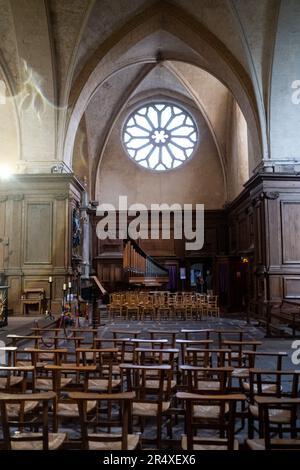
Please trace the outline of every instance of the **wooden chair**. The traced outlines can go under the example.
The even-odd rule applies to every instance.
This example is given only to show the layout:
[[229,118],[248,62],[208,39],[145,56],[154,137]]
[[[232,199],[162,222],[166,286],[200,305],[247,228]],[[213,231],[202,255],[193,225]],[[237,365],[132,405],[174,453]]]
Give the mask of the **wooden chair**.
[[16,355],[17,347],[10,346],[6,346],[4,347],[0,347],[0,353],[4,353],[5,357],[5,361],[2,365],[0,362],[0,365],[15,366],[16,364]]
[[[124,379],[123,383],[129,392],[135,391],[136,397],[133,401],[133,405],[132,416],[141,418],[141,429],[143,433],[143,422],[145,418],[154,418],[156,421],[156,435],[155,439],[158,449],[161,449],[163,417],[166,416],[171,404],[171,391],[172,369],[170,365],[146,365],[148,366],[129,364],[121,364],[120,367],[126,377],[126,386]],[[152,379],[154,371],[157,374],[159,387],[152,387],[147,380]]]
[[[79,366],[70,364],[61,366],[57,365],[46,365],[44,369],[51,373],[52,381],[53,385],[52,388],[55,392],[57,396],[57,400],[55,401],[53,409],[54,417],[54,431],[57,432],[59,421],[65,419],[78,421],[79,417],[78,408],[76,404],[66,396],[65,387],[63,386],[62,379],[63,376],[71,376],[72,382],[69,386],[69,390],[72,391],[72,388],[79,391],[88,392],[88,387],[89,375],[96,372],[96,366]],[[96,403],[94,400],[88,402],[87,411],[89,413],[94,412],[96,408]]]
[[[74,402],[77,403],[79,414],[81,429],[82,450],[114,450],[128,450],[133,451],[139,446],[140,436],[136,434],[131,433],[132,426],[131,421],[131,414],[132,402],[135,397],[135,392],[130,392],[111,394],[98,394],[71,392],[68,397]],[[102,402],[108,402],[111,410],[113,404],[118,407],[114,411],[117,416],[116,425],[118,428],[118,432],[111,433],[112,421],[112,415],[109,416],[109,421],[102,421],[98,415],[97,421],[88,419],[87,407],[90,401],[96,401],[99,409]],[[104,433],[102,429],[108,427],[108,432]],[[92,432],[89,432],[89,427],[92,427]],[[120,419],[121,421],[121,433],[120,430]],[[101,431],[97,431],[100,427]]]
[[241,341],[245,340],[246,330],[236,329],[217,329],[213,332],[217,335],[218,339],[218,348],[222,348],[224,340],[225,341],[238,341],[243,342]]
[[[67,356],[69,352],[67,349],[53,349],[49,350],[41,349],[30,348],[26,348],[25,350],[17,352],[17,357],[23,355],[27,356],[27,360],[29,364],[34,367],[35,371],[34,380],[34,389],[41,392],[46,391],[53,391],[53,382],[51,377],[49,377],[49,371],[45,370],[45,365],[57,365],[61,366],[62,364],[67,362]],[[61,387],[63,388],[70,384],[72,380],[71,378],[67,378],[61,377]],[[26,360],[18,360],[17,363],[19,365],[26,365]]]
[[181,350],[181,364],[186,364],[188,359],[187,352],[186,354],[186,349],[189,347],[198,347],[204,349],[209,349],[210,345],[214,344],[213,343],[213,340],[207,340],[209,339],[201,340],[195,340],[177,339],[176,342],[176,346],[179,346]]
[[42,341],[42,336],[38,335],[27,335],[29,336],[23,335],[10,334],[6,336],[9,341],[10,341],[12,346],[17,348],[17,344],[20,342],[33,342],[35,348],[39,348],[40,344],[41,339]]
[[[244,370],[237,373],[234,369],[233,373],[233,377],[239,376],[243,378],[242,384],[243,390],[246,394],[250,388],[249,379],[250,369],[259,369],[261,365],[264,369],[275,370],[279,371],[283,370],[283,359],[288,357],[288,353],[286,352],[255,351],[243,351],[244,361]],[[266,368],[266,359],[268,361],[268,365]]]
[[[3,450],[56,450],[61,448],[67,437],[65,433],[53,433],[49,432],[49,424],[48,415],[50,406],[56,401],[56,394],[52,392],[44,393],[22,394],[0,394],[0,400],[1,420],[3,436],[3,443],[1,446]],[[9,411],[9,407],[16,407],[21,410],[31,408],[33,403],[36,413],[25,422],[22,412],[18,415],[12,417]],[[24,431],[24,426],[37,428],[37,426],[42,427],[42,432],[30,432]],[[16,428],[21,430],[16,433]]]
[[147,330],[149,335],[151,340],[155,340],[159,338],[168,339],[169,344],[171,348],[175,348],[176,346],[176,338],[180,332],[177,330],[160,330],[155,329],[151,330]]
[[203,394],[208,393],[212,394],[213,393],[224,394],[230,391],[231,376],[233,369],[229,367],[200,367],[188,365],[181,365],[180,368],[184,374],[185,378],[183,382],[186,391],[192,393],[196,393]]
[[32,366],[0,366],[0,392],[16,393],[18,391],[22,393],[26,393],[28,382],[28,377],[30,374],[33,376],[32,381],[34,385],[34,380],[35,368]]
[[[264,438],[254,439],[248,439],[246,442],[248,449],[253,450],[300,450],[300,438],[297,438],[300,430],[297,426],[297,416],[300,404],[300,398],[282,398],[257,396],[256,400],[259,410],[259,414],[261,421],[260,427],[263,428],[263,432]],[[272,424],[274,415],[287,415],[290,417],[289,422],[285,422],[285,432],[290,434],[290,438],[280,436],[279,438],[274,436],[279,432]]]
[[185,329],[181,329],[181,333],[184,334],[185,339],[188,340],[209,340],[213,339],[212,336],[215,330],[211,329],[189,329],[183,328]]
[[220,316],[220,309],[218,305],[218,296],[214,295],[210,296],[208,295],[206,299],[206,302],[203,307],[203,312],[202,317],[206,316],[208,319],[208,317],[215,318],[219,318]]
[[110,331],[113,335],[114,340],[115,339],[123,338],[136,338],[141,334],[141,330],[132,330],[129,328],[127,329],[110,329]]
[[[183,449],[188,451],[201,450],[208,450],[212,451],[219,450],[239,450],[239,443],[234,437],[234,433],[236,406],[237,402],[245,400],[245,396],[241,394],[235,395],[231,394],[223,395],[199,395],[191,393],[179,392],[176,395],[178,399],[183,401],[186,412],[185,424],[186,434],[182,436],[181,444]],[[197,410],[210,407],[219,411],[211,417],[207,416],[200,417]],[[219,431],[219,436],[206,435],[201,437],[197,435],[198,429],[202,429],[204,433],[208,430],[213,429]]]
[[39,316],[43,313],[45,306],[45,293],[44,289],[37,288],[35,289],[25,289],[22,294],[21,297],[21,311],[23,315],[30,313],[29,310],[30,307],[35,307],[36,312]]
[[[232,377],[236,379],[236,391],[242,391],[242,380],[249,375],[249,364],[246,363],[246,358],[249,357],[248,351],[256,352],[258,346],[260,346],[263,342],[252,340],[239,341],[235,340],[225,340],[221,342],[221,348],[227,348],[231,350],[231,362],[230,366],[234,366]],[[245,355],[245,351],[247,351],[247,355]]]
[[[258,432],[261,439],[263,436],[263,421],[258,404],[257,400],[259,397],[268,398],[298,398],[300,393],[299,386],[299,381],[300,371],[282,371],[250,369],[249,380],[249,389],[248,396],[249,404],[248,427],[248,435],[251,440],[253,438],[255,429],[254,422],[258,420],[259,426]],[[289,423],[291,417],[288,411],[273,410],[269,418],[271,423],[276,426],[280,435],[282,434],[282,429],[284,425]]]
[[229,366],[230,368],[231,362],[231,350],[227,349],[205,349],[193,347],[187,347],[186,350],[186,363],[193,366],[204,367],[222,367]]
[[97,367],[94,376],[89,378],[87,390],[90,392],[96,392],[100,393],[103,392],[110,393],[118,391],[120,387],[121,382],[120,378],[114,379],[114,366],[118,364],[118,348],[106,348],[100,349],[80,348],[76,350],[77,364],[85,366],[92,364]]

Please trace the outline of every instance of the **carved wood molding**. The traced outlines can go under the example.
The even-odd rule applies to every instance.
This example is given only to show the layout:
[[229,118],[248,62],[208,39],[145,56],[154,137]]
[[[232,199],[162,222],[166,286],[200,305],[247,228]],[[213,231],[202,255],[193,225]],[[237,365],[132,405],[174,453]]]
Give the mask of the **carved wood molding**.
[[16,193],[16,194],[9,195],[8,198],[9,200],[16,201],[20,201],[24,200],[24,194],[20,193]]
[[258,196],[252,199],[251,203],[253,207],[258,207],[264,199],[271,200],[275,200],[279,198],[281,193],[273,191],[264,191]]
[[266,191],[262,193],[261,197],[269,200],[274,200],[278,199],[280,195],[279,192],[270,192]]
[[66,193],[59,193],[55,195],[55,200],[61,201],[66,200],[69,198],[69,193],[65,192]]

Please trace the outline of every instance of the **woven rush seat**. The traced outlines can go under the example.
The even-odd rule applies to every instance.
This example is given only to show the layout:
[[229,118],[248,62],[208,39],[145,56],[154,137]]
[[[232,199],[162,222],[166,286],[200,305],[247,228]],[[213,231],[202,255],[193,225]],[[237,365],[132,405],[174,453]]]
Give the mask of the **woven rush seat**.
[[[53,383],[52,379],[42,378],[38,378],[35,385],[37,390],[46,391],[52,390],[53,388]],[[70,384],[72,381],[72,379],[70,378],[61,378],[61,388],[63,388]]]
[[249,376],[249,368],[235,368],[232,373],[232,377],[244,378],[248,378]]
[[[104,391],[108,390],[110,381],[107,379],[89,379],[88,382],[88,391]],[[111,381],[111,386],[112,388],[116,388],[120,386],[122,380],[114,379],[112,380]]]
[[[265,447],[265,440],[263,439],[249,439],[245,441],[250,450],[254,450],[257,451],[262,450],[262,451],[266,450]],[[298,451],[300,448],[300,440],[298,439],[287,439],[283,438],[281,439],[272,439],[271,441],[273,445],[287,446],[288,447],[292,442],[294,446],[299,446],[299,447]]]
[[[58,403],[57,408],[57,415],[61,417],[63,416],[68,417],[75,417],[79,416],[78,407],[76,403]],[[88,401],[87,404],[87,413],[89,413],[95,409],[96,407],[96,401]]]
[[[146,387],[150,389],[158,389],[159,387],[159,380],[146,380]],[[176,380],[171,380],[171,381],[170,385],[171,389],[175,388],[177,383],[176,384]],[[168,383],[164,383],[163,388],[164,392],[165,390],[166,392]]]
[[[133,409],[132,414],[136,416],[157,416],[158,410],[158,404],[154,403],[140,402],[133,402]],[[168,410],[170,406],[170,402],[162,402],[162,411],[163,413],[167,411]]]
[[[271,409],[270,411],[269,409],[269,417],[270,423],[277,424],[287,424],[290,422],[291,418],[291,412],[288,410]],[[259,417],[259,411],[258,406],[254,405],[250,405],[249,407],[251,414],[257,418]]]
[[[197,438],[197,442],[193,447],[194,450],[206,451],[213,451],[218,450],[222,451],[227,450],[227,440],[225,439],[215,439],[214,437],[214,442],[213,444],[208,444],[206,443],[209,438]],[[183,450],[187,450],[187,439],[186,435],[182,435],[181,445]],[[239,450],[239,443],[237,439],[235,439],[234,442],[234,450]],[[216,440],[220,444],[215,444]],[[201,441],[203,441],[203,444],[201,444]]]
[[[19,442],[15,439],[11,444],[12,450],[22,451],[26,450],[33,451],[38,451],[43,450],[43,441],[23,441]],[[49,433],[48,437],[49,439],[49,450],[56,450],[60,448],[66,439],[67,437],[66,433]],[[27,437],[29,438],[42,437],[42,433],[20,433],[16,436],[14,436],[14,440],[17,436],[17,438],[23,439]]]
[[[20,404],[7,404],[6,407],[7,413],[10,419],[11,418],[18,418],[20,415],[20,408],[21,410]],[[29,401],[24,403],[24,414],[27,414],[32,412],[38,407],[39,403],[36,401]]]
[[[19,384],[23,381],[23,377],[17,376],[11,376],[9,380],[10,387],[11,386],[15,386]],[[8,384],[8,378],[6,377],[0,377],[0,390],[5,390]]]
[[50,352],[49,353],[45,352],[47,353],[41,353],[39,354],[39,358],[43,360],[47,360],[52,361],[54,357],[54,354]]
[[[261,388],[263,392],[276,393],[276,391],[277,389],[275,384],[263,384],[262,383]],[[245,391],[250,391],[250,384],[247,382],[243,382],[242,386]],[[254,393],[258,393],[258,386],[259,385],[255,384],[253,386],[253,391]]]
[[219,391],[221,385],[219,381],[212,381],[206,380],[208,381],[199,381],[197,382],[198,390],[212,390]]
[[[196,418],[208,418],[210,419],[219,418],[221,413],[220,406],[216,405],[195,405],[193,408],[193,417]],[[229,406],[226,402],[225,409],[225,413],[228,413],[229,409]]]
[[[110,450],[114,451],[117,450],[121,450],[121,433],[120,435],[112,434],[100,433],[98,434],[89,434],[89,438],[92,438],[94,436],[98,438],[102,437],[106,439],[119,437],[120,441],[115,441],[117,442],[112,441],[104,442],[89,441],[89,450]],[[132,434],[128,434],[127,438],[128,446],[128,450],[135,450],[139,442],[139,435]]]
[[[16,364],[17,367],[25,367],[29,365],[31,365],[31,361],[27,361],[23,360],[25,361],[17,361]],[[37,369],[41,369],[48,363],[44,362],[38,362],[35,364],[35,368]]]

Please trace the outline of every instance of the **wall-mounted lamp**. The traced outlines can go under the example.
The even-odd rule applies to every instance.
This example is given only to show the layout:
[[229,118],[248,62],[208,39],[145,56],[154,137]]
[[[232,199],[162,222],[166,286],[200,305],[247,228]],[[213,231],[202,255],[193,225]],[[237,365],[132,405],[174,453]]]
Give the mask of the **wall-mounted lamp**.
[[241,257],[241,260],[243,264],[245,264],[249,263],[249,258],[247,257]]

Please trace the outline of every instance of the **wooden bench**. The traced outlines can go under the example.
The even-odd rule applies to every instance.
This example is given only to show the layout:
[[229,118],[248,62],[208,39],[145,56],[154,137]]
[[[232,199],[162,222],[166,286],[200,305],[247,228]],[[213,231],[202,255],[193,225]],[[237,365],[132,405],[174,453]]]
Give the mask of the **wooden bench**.
[[[300,303],[284,300],[269,306],[269,312],[267,324],[267,335],[272,335],[272,332],[277,331],[279,334],[279,336],[289,336],[296,337],[297,333],[300,329]],[[292,330],[290,336],[286,331],[282,331],[281,325],[285,325]]]

